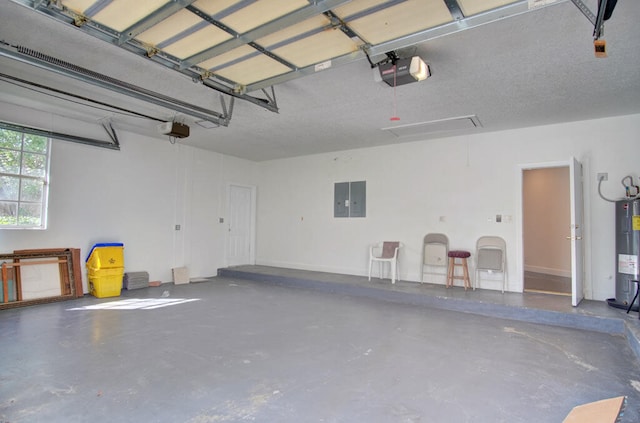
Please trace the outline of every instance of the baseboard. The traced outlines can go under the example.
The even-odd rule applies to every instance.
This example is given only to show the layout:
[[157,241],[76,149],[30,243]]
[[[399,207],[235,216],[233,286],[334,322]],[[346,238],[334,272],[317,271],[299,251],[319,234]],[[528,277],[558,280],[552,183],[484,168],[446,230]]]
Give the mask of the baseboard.
[[524,268],[525,272],[531,272],[551,275],[555,276],[566,277],[571,278],[571,270],[556,269],[548,268],[540,266],[525,265]]

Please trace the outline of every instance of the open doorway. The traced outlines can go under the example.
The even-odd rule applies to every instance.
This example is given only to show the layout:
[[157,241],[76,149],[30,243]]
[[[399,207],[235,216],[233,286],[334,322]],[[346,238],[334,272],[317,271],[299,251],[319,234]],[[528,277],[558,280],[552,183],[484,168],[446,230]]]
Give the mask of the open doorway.
[[567,239],[571,225],[570,166],[558,166],[523,170],[522,180],[523,206],[523,242],[524,264],[524,291],[572,296],[571,262],[571,244]]

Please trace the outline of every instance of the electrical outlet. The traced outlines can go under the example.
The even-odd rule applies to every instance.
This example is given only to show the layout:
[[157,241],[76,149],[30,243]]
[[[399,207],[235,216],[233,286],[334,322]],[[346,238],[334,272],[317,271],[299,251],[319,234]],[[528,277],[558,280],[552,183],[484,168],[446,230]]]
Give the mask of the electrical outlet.
[[597,176],[597,181],[607,181],[608,179],[608,173],[598,173]]

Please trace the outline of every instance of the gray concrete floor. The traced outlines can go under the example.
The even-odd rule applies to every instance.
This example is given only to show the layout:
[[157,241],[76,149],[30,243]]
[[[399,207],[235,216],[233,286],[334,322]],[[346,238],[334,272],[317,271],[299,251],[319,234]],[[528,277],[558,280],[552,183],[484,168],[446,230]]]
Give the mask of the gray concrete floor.
[[[575,329],[481,315],[454,309],[360,295],[354,287],[367,283],[391,293],[428,293],[433,297],[467,299],[477,304],[497,304],[495,292],[446,290],[437,286],[401,283],[391,287],[388,281],[374,280],[370,282],[333,275],[333,281],[346,289],[332,288],[330,293],[308,287],[296,288],[277,283],[277,271],[261,269],[273,273],[275,284],[238,278],[218,277],[202,283],[124,291],[120,298],[89,298],[0,312],[0,422],[239,422],[561,422],[574,405],[624,395],[629,399],[622,422],[640,422],[640,365],[624,333]],[[126,299],[159,298],[167,290],[170,298],[200,299],[193,302],[147,310],[90,310],[81,308]],[[586,302],[583,310],[557,303],[547,312],[561,312],[571,316],[618,318],[634,325],[639,317]],[[531,301],[541,306],[544,298],[502,295],[502,303],[514,303],[525,315]],[[316,279],[327,282],[331,275],[315,275]]]

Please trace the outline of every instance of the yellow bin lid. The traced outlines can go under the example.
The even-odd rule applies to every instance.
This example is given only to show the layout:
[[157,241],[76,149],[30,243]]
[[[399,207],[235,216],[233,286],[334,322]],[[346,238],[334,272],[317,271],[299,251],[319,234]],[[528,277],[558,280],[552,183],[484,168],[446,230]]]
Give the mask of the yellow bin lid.
[[86,260],[86,266],[95,269],[124,267],[124,262],[123,251],[124,245],[121,243],[100,243],[93,246]]

